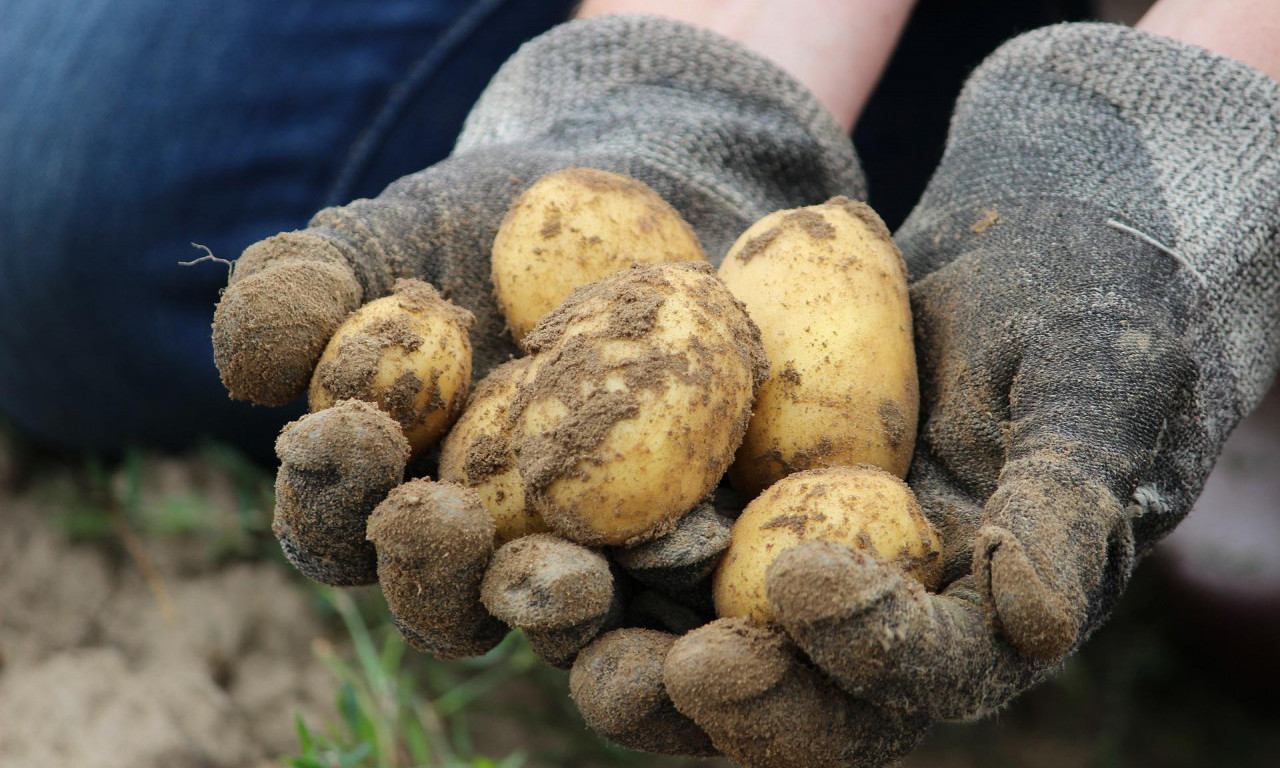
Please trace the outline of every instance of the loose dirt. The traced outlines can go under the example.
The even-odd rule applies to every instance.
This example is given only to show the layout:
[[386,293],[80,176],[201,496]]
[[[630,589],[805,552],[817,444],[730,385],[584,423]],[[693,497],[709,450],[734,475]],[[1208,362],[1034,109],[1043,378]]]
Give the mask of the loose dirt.
[[[316,725],[331,719],[337,683],[313,655],[314,642],[336,642],[313,614],[309,595],[280,561],[213,563],[202,545],[177,540],[136,538],[145,568],[113,536],[78,543],[57,528],[54,517],[63,513],[37,489],[14,493],[0,480],[0,658],[0,768],[150,768],[201,768],[277,766],[280,754],[296,754],[295,712]],[[159,467],[171,483],[190,485],[193,475],[181,463],[164,463]],[[235,503],[228,488],[210,488],[207,499]]]

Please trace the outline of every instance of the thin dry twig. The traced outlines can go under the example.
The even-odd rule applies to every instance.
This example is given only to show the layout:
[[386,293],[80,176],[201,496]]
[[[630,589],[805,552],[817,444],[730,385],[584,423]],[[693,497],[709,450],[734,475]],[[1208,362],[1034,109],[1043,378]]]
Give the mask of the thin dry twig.
[[198,243],[192,242],[191,245],[204,251],[205,255],[190,261],[178,261],[179,266],[193,266],[202,262],[211,261],[228,266],[228,284],[233,276],[235,264],[231,261],[214,255],[208,247]]

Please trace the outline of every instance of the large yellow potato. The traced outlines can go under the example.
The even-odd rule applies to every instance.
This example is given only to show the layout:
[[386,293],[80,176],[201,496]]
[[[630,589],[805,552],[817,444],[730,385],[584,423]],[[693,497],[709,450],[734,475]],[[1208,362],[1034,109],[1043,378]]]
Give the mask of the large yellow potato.
[[884,224],[866,204],[836,197],[823,205],[771,213],[749,228],[729,250],[718,273],[759,327],[770,364],[770,377],[760,390],[748,431],[729,475],[736,488],[751,497],[792,472],[815,468],[870,463],[903,478],[914,448],[919,396],[905,265]]
[[314,372],[309,391],[309,406],[316,413],[342,399],[357,399],[376,404],[400,424],[415,454],[439,438],[463,409],[470,386],[472,349],[469,336],[472,314],[443,299],[433,287],[419,280],[403,279],[396,282],[393,294],[370,302],[348,316],[329,341]]
[[441,480],[474,489],[491,515],[495,525],[495,547],[525,535],[549,531],[548,526],[526,500],[523,485],[511,446],[511,431],[508,414],[518,384],[526,374],[531,358],[512,360],[496,368],[475,387],[464,411],[442,444],[438,472]]
[[773,485],[747,506],[732,529],[730,545],[713,578],[713,597],[719,617],[746,617],[763,623],[772,617],[765,591],[766,570],[785,549],[804,541],[827,541],[869,552],[901,568],[931,591],[938,589],[942,564],[939,539],[919,507],[911,490],[902,481],[876,467],[839,467],[795,473]]
[[705,256],[691,227],[680,214],[645,184],[629,177],[590,168],[572,168],[544,175],[515,201],[502,223],[494,241],[491,264],[496,299],[518,343],[543,316],[562,303],[575,288],[602,279],[638,263],[705,260]]
[[548,525],[567,538],[586,545],[631,544],[663,534],[714,487],[730,463],[745,429],[756,387],[767,371],[757,331],[741,307],[705,263],[640,265],[574,292],[566,302],[545,318],[524,340],[534,356],[512,406],[513,446],[524,487]]

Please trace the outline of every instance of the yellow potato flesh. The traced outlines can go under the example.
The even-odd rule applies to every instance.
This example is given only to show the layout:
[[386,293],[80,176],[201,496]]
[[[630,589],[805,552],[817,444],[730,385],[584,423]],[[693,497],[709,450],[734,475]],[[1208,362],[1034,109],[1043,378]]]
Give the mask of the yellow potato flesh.
[[914,447],[919,399],[911,315],[903,260],[879,217],[864,204],[838,197],[822,205],[773,213],[749,228],[729,250],[718,273],[757,324],[772,368],[757,398],[754,414],[729,476],[738,490],[751,497],[790,473],[815,468],[869,463],[904,478]]
[[523,486],[510,445],[511,436],[507,416],[518,383],[526,373],[531,358],[521,358],[498,367],[477,385],[464,411],[442,444],[439,466],[439,479],[475,489],[495,523],[495,547],[517,538],[550,530],[537,512],[527,504]]
[[377,404],[401,425],[415,454],[439,439],[460,412],[469,392],[471,372],[470,314],[441,298],[433,288],[417,280],[398,280],[395,293],[370,302],[351,314],[335,332],[317,365],[309,391],[309,406],[313,412],[326,408],[341,399],[357,399]]
[[581,290],[528,337],[537,348],[519,400],[515,445],[521,472],[545,520],[561,535],[587,545],[621,545],[661,535],[712,489],[726,469],[745,428],[755,384],[764,372],[757,335],[741,308],[705,266],[659,265],[636,268]]
[[899,479],[872,466],[822,469],[793,474],[769,488],[747,506],[732,529],[730,546],[713,577],[713,596],[717,614],[722,617],[746,617],[757,622],[768,622],[772,617],[765,590],[767,568],[785,550],[805,540],[833,542],[870,553],[887,562],[895,564],[932,591],[937,589],[941,573],[940,541],[920,509],[911,490]]
[[520,341],[541,318],[564,301],[574,288],[600,280],[638,263],[706,260],[695,234],[679,213],[647,186],[629,177],[589,168],[571,168],[546,175],[525,191],[509,210],[494,240],[491,263],[496,298],[515,340]]

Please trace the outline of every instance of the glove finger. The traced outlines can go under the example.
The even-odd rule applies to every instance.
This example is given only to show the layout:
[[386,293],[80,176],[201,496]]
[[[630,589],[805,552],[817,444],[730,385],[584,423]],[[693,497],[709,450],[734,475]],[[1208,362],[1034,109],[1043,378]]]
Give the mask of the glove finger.
[[918,743],[928,726],[928,719],[917,715],[899,716],[848,696],[816,670],[804,664],[786,636],[775,627],[753,625],[741,619],[721,619],[677,639],[668,655],[662,679],[676,707],[706,731],[715,747],[736,763],[761,768],[841,768],[883,765],[906,753]]
[[664,662],[677,636],[654,630],[629,628],[616,630],[601,636],[579,654],[573,664],[569,677],[570,693],[589,726],[599,734],[622,746],[635,750],[671,755],[712,756],[718,754],[707,735],[692,720],[678,712],[667,694],[663,681]]
[[974,552],[974,578],[992,627],[1028,657],[1053,661],[1066,656],[1078,643],[1090,616],[1094,594],[1108,577],[1115,592],[1123,588],[1133,557],[1133,544],[1124,509],[1111,491],[1065,472],[1055,478],[1052,467],[1037,461],[1037,477],[1007,478],[988,503],[983,527],[979,530]]
[[974,576],[993,626],[1028,657],[1059,659],[1077,645],[1085,628],[1104,613],[1126,584],[1134,555],[1130,517],[1142,507],[1130,504],[1141,478],[1150,471],[1170,416],[1178,412],[1177,398],[1189,397],[1193,368],[1182,340],[1171,331],[1176,325],[1156,315],[1097,309],[1060,318],[1056,338],[1078,340],[1069,350],[1059,345],[1042,345],[1034,357],[1023,357],[1010,392],[1008,454],[995,491],[986,504],[974,551]]
[[715,617],[714,608],[707,599],[707,604],[700,609],[689,604],[688,595],[679,596],[687,599],[683,602],[659,590],[644,589],[627,601],[622,619],[622,626],[652,629],[682,635],[707,623]]
[[521,189],[547,170],[544,159],[494,151],[475,157],[456,157],[396,181],[377,197],[319,210],[306,229],[279,234],[249,246],[236,263],[231,281],[215,311],[213,331],[214,357],[225,385],[233,397],[273,406],[287,403],[303,394],[326,344],[344,318],[363,303],[388,294],[396,278],[415,277],[429,282],[447,298],[475,314],[472,339],[476,357],[473,373],[478,378],[516,352],[511,342],[500,340],[505,324],[493,300],[489,269],[489,249],[506,209]]
[[921,441],[913,457],[912,465],[907,478],[924,515],[928,519],[937,535],[942,554],[942,569],[940,583],[945,585],[971,574],[973,549],[982,515],[982,504],[974,502],[971,495],[936,457],[927,441]]
[[632,547],[614,549],[611,554],[615,562],[642,583],[666,592],[683,592],[706,579],[715,568],[729,544],[733,520],[718,512],[712,504],[700,504],[680,519],[672,532],[655,540]]
[[366,535],[377,551],[377,574],[395,624],[415,647],[443,658],[480,655],[497,645],[506,633],[506,627],[487,613],[480,601],[480,586],[493,551],[494,523],[477,494],[469,488],[422,479],[410,481],[394,489],[369,517]]
[[264,405],[283,405],[303,395],[326,344],[344,318],[361,304],[367,294],[350,263],[330,239],[309,230],[283,233],[251,245],[238,259],[229,285],[223,293],[215,310],[212,334],[214,357],[223,383],[233,398],[247,400]]
[[375,548],[366,541],[366,523],[371,512],[402,479],[410,449],[399,425],[377,407],[360,401],[347,400],[284,426],[275,448],[281,463],[276,480],[276,504],[272,527],[288,560],[309,578],[329,585],[346,586],[372,583],[377,580]]
[[550,534],[534,534],[506,543],[495,553],[484,576],[479,597],[491,614],[508,625],[522,629],[534,650],[546,663],[567,669],[581,649],[597,635],[610,619],[621,614],[621,604],[608,561],[598,552]]
[[767,572],[766,589],[775,618],[811,660],[846,691],[861,699],[897,711],[923,712],[935,719],[968,719],[991,711],[1040,678],[1050,665],[1022,658],[1012,646],[993,636],[986,622],[980,600],[969,576],[951,585],[943,594],[931,594],[899,568],[876,559],[873,555],[829,542],[805,542],[781,553]]

